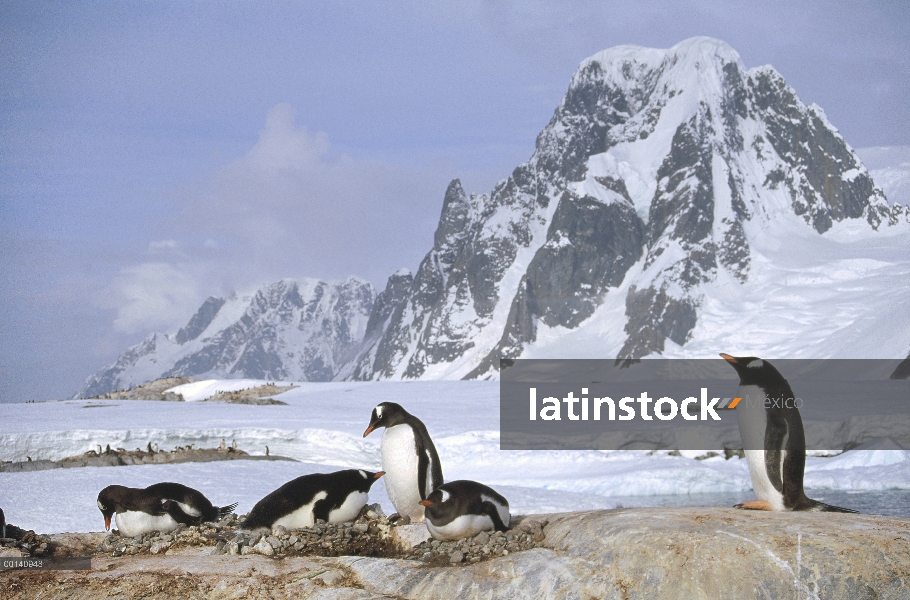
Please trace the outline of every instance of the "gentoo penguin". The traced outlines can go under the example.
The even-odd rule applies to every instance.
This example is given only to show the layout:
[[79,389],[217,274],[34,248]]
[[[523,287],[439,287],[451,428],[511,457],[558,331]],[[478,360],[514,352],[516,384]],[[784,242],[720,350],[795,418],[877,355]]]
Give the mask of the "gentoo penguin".
[[419,503],[425,507],[427,528],[434,539],[445,541],[456,540],[473,536],[485,530],[506,531],[510,522],[509,504],[506,499],[490,488],[477,482],[468,480],[459,480],[443,484],[430,494],[428,498]]
[[269,494],[255,505],[242,526],[249,529],[261,527],[271,528],[280,525],[288,529],[296,529],[313,526],[317,518],[330,523],[353,521],[367,501],[370,488],[385,473],[351,469],[325,474],[317,473],[296,478]]
[[6,538],[6,525],[5,516],[1,508],[0,510],[0,537]]
[[428,498],[429,494],[443,483],[442,470],[436,449],[424,424],[397,403],[383,402],[374,408],[369,425],[362,436],[366,437],[377,427],[386,427],[381,444],[382,469],[386,472],[385,484],[388,496],[399,515],[408,517],[413,521],[423,521],[425,508],[419,503]]
[[[176,528],[181,524],[197,525],[210,517],[220,518],[232,512],[236,504],[220,508],[212,507],[210,502],[199,492],[188,487],[172,483],[160,483],[144,489],[113,485],[104,488],[98,495],[97,504],[104,517],[106,529],[110,529],[112,516],[116,515],[116,526],[122,535],[133,537],[154,531],[168,532]],[[182,506],[186,506],[190,512],[186,512]],[[175,498],[167,497],[173,494]],[[200,503],[200,497],[205,503]]]
[[158,495],[165,499],[175,501],[186,515],[197,518],[198,522],[190,523],[195,525],[204,522],[211,522],[218,521],[235,510],[237,503],[222,507],[216,507],[201,493],[194,489],[178,483],[164,482],[151,485],[145,488],[146,492]]
[[806,452],[805,435],[799,411],[794,402],[795,396],[788,382],[771,363],[756,357],[734,357],[723,353],[719,355],[734,367],[740,377],[738,396],[742,398],[736,408],[738,424],[751,477],[753,488],[758,500],[736,505],[737,508],[782,511],[820,511],[854,513],[858,511],[829,505],[810,499],[805,495],[803,486]]

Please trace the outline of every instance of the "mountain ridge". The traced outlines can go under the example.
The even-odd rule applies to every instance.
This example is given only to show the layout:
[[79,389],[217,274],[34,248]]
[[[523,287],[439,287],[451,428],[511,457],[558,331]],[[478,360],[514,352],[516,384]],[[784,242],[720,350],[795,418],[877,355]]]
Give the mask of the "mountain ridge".
[[[684,355],[735,339],[757,353],[789,348],[789,354],[832,355],[820,346],[825,338],[851,340],[850,326],[876,339],[885,334],[864,324],[871,310],[886,310],[896,302],[910,308],[910,291],[904,285],[890,291],[883,281],[910,274],[909,260],[894,234],[907,235],[910,212],[902,205],[892,205],[820,107],[804,105],[773,66],[746,69],[736,51],[720,39],[692,38],[665,50],[620,45],[582,60],[551,120],[537,137],[534,154],[486,194],[467,194],[457,178],[447,188],[432,247],[414,272],[395,272],[371,305],[355,343],[349,334],[343,352],[319,354],[331,368],[311,371],[314,376],[351,380],[496,377],[499,359],[541,355],[614,357],[620,359]],[[211,297],[177,336],[189,343],[222,307]],[[907,354],[910,330],[899,323],[890,333],[898,341],[851,346]],[[816,314],[831,310],[843,320],[839,328],[826,325]],[[731,314],[752,328],[753,336],[737,336]],[[819,271],[818,280],[799,279],[801,268]],[[812,340],[808,350],[796,347],[799,334]],[[843,279],[826,281],[827,272],[841,268]],[[866,284],[872,297],[863,303],[856,294]],[[166,373],[190,375],[187,363]],[[788,312],[797,315],[787,327],[778,324]],[[793,255],[805,255],[804,266],[792,264]],[[831,285],[844,287],[840,295],[825,292]],[[775,293],[762,299],[761,285]],[[574,349],[559,340],[578,339]]]

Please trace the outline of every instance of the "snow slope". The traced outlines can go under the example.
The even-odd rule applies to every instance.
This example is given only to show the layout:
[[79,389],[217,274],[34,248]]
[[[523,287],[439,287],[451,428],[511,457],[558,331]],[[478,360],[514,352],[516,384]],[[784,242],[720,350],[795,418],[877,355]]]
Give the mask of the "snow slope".
[[[0,473],[0,504],[11,523],[44,532],[101,530],[102,522],[94,501],[99,490],[112,483],[141,488],[159,481],[178,481],[201,490],[216,504],[239,502],[238,513],[247,513],[259,499],[285,482],[302,474],[349,468],[379,469],[379,434],[362,438],[372,408],[381,401],[397,401],[424,421],[437,444],[446,480],[473,479],[492,485],[511,501],[513,514],[657,504],[728,504],[750,498],[750,481],[745,460],[716,457],[697,461],[693,452],[684,452],[682,456],[636,451],[499,451],[499,388],[496,382],[421,382],[307,383],[280,396],[288,405],[253,406],[215,403],[71,400],[45,403],[0,405],[0,446],[3,460],[57,459],[108,444],[130,449],[157,442],[162,449],[191,444],[210,448],[235,439],[239,447],[257,454],[270,453],[294,458],[302,462],[238,461],[119,467],[62,469],[24,473]],[[834,458],[808,458],[806,486],[841,493],[850,489],[910,497],[910,492],[891,492],[887,490],[910,490],[910,452],[903,450],[854,450]],[[380,502],[388,513],[392,510],[381,481],[371,491],[371,500]]]

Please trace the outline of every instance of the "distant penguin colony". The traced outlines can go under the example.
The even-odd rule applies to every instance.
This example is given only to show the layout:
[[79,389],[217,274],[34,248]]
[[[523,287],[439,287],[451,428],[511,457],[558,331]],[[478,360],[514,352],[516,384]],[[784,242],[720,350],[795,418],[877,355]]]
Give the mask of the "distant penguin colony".
[[474,481],[466,480],[458,480],[441,485],[419,504],[425,507],[427,528],[433,538],[442,541],[451,541],[473,536],[483,531],[506,531],[510,523],[509,505],[506,499],[489,487]]
[[283,526],[288,529],[296,529],[313,526],[318,518],[331,524],[355,520],[368,499],[368,493],[372,485],[385,473],[351,469],[327,474],[312,474],[299,477],[285,484],[265,497],[256,504],[242,525],[247,528]]
[[219,518],[232,512],[236,504],[221,508],[214,507],[200,492],[177,483],[159,483],[144,489],[113,485],[104,488],[98,495],[97,504],[104,517],[106,529],[110,529],[113,516],[120,534],[132,537],[155,531],[166,532],[177,528],[180,524],[197,525],[212,516]]
[[373,409],[369,425],[362,436],[367,437],[375,428],[386,427],[381,444],[382,469],[386,472],[385,485],[389,499],[400,516],[406,516],[413,521],[424,521],[424,507],[421,503],[429,494],[443,483],[442,471],[437,451],[424,424],[397,403],[382,402]]
[[816,511],[854,513],[858,511],[830,505],[810,499],[805,495],[803,485],[806,454],[805,434],[799,410],[791,403],[769,403],[766,409],[765,399],[795,399],[794,394],[788,382],[771,363],[756,357],[736,357],[721,353],[722,357],[735,369],[740,378],[738,394],[743,400],[736,409],[738,423],[754,491],[758,499],[740,504],[736,508],[781,511]]

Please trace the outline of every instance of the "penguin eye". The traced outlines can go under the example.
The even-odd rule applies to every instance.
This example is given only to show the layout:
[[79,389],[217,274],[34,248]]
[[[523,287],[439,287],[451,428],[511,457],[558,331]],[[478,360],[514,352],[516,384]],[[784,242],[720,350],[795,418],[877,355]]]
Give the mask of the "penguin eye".
[[99,501],[97,501],[98,508],[102,511],[104,511],[106,510],[103,504]]
[[365,471],[361,470],[359,470],[360,475],[365,479],[369,478],[368,477]]
[[748,363],[747,366],[749,368],[760,368],[763,366],[763,362],[761,359],[757,359]]
[[382,418],[383,408],[382,406],[377,406],[374,410],[374,411],[378,420]]
[[441,502],[447,502],[450,497],[450,495],[448,492],[444,490],[440,490],[441,494],[442,497]]

